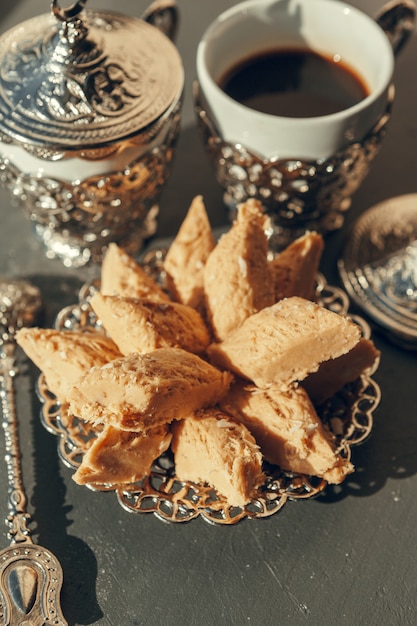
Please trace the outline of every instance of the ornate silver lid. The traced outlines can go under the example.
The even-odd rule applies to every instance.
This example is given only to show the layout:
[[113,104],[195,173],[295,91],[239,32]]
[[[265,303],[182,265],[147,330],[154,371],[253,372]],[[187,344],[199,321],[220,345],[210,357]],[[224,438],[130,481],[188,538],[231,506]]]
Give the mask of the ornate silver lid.
[[366,210],[353,225],[347,239],[343,255],[339,262],[339,270],[345,287],[354,302],[367,313],[385,333],[402,346],[413,350],[417,350],[417,194],[412,193],[387,199]]
[[57,0],[52,0],[52,12],[23,22],[5,33],[0,39],[0,132],[2,140],[22,144],[28,149],[48,146],[52,150],[93,149],[111,145],[136,134],[162,116],[183,90],[183,67],[177,48],[163,32],[143,19],[125,16],[115,13],[83,10],[87,0],[80,0],[67,9],[60,8]]

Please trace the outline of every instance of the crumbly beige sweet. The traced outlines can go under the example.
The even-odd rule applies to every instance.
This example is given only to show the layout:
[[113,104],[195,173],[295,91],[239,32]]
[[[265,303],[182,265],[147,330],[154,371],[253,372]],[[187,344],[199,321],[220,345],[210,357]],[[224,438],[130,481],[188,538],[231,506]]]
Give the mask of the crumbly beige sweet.
[[100,290],[103,295],[117,295],[129,297],[148,298],[152,300],[166,302],[171,300],[158,283],[150,276],[145,271],[138,263],[115,243],[110,243],[102,261],[101,272],[101,285]]
[[85,454],[80,465],[72,478],[76,483],[93,485],[134,483],[150,473],[153,462],[168,449],[172,436],[166,426],[160,426],[144,434],[117,429],[112,426],[106,426],[100,434],[95,438]]
[[315,232],[308,232],[290,244],[275,257],[271,262],[272,278],[273,278],[275,299],[277,301],[287,297],[298,296],[314,301],[315,291],[315,282],[324,245],[322,236]]
[[326,309],[315,303],[298,297],[291,297],[283,300],[251,316],[235,331],[219,344],[211,344],[208,349],[208,354],[212,362],[223,369],[228,369],[239,375],[252,381],[260,388],[276,385],[285,386],[304,379],[309,374],[317,370],[322,362],[339,356],[348,352],[359,342],[361,333],[359,327],[349,319]]
[[101,321],[105,329],[124,355],[134,352],[143,353],[149,352],[162,347],[178,347],[191,352],[199,354],[203,352],[210,342],[209,332],[202,318],[198,312],[190,307],[176,302],[160,302],[147,299],[129,298],[117,296],[106,296],[96,292],[90,301],[91,306]]
[[252,314],[274,303],[273,285],[268,257],[268,241],[266,231],[270,220],[262,211],[261,205],[256,200],[250,200],[238,207],[237,217],[230,230],[222,236],[208,258],[204,270],[204,283],[207,317],[217,340],[223,340]]
[[208,257],[215,246],[215,241],[202,196],[200,195],[194,198],[176,236],[169,247],[164,263],[164,269],[166,273],[168,286],[175,300],[192,307],[201,312],[203,311],[204,301],[203,276],[204,267]]
[[262,456],[253,437],[244,425],[233,420],[218,409],[212,408],[183,420],[172,425],[173,436],[172,447],[174,454],[176,475],[181,480],[187,480],[197,483],[207,483],[225,497],[229,505],[242,507],[249,502],[256,488],[264,483],[265,478],[262,472]]
[[366,373],[370,374],[374,372],[379,364],[380,356],[380,352],[375,346],[371,340],[362,338],[356,346],[346,354],[339,357],[322,363],[317,371],[309,375],[302,383],[312,401],[317,405],[322,403],[327,399],[331,397],[345,385],[356,380],[360,375]]
[[[49,390],[76,416],[92,425],[95,435],[73,479],[78,483],[94,485],[136,482],[149,473],[153,461],[169,448],[171,440],[179,479],[208,483],[227,499],[230,506],[244,506],[264,480],[262,458],[291,472],[319,476],[332,483],[339,483],[354,467],[335,453],[334,438],[319,420],[312,401],[318,404],[365,371],[372,373],[380,357],[372,342],[361,338],[360,328],[349,320],[314,303],[314,285],[323,245],[320,235],[308,232],[270,261],[267,233],[270,223],[258,201],[252,200],[240,206],[233,227],[215,244],[202,197],[195,197],[163,264],[172,299],[144,269],[116,244],[110,244],[101,267],[101,291],[91,298],[91,305],[107,333],[22,329],[16,338],[27,354],[44,373]],[[236,383],[232,371],[242,378]]]
[[220,403],[222,409],[236,419],[245,424],[258,443],[265,458],[271,463],[277,465],[282,469],[297,473],[317,476],[325,479],[330,483],[341,483],[346,475],[354,471],[351,463],[336,453],[334,440],[330,432],[325,428],[317,414],[305,390],[301,387],[291,387],[284,391],[273,386],[266,390],[261,390],[252,385],[238,382],[231,386],[229,391]]
[[198,356],[177,348],[161,348],[149,353],[141,355],[136,353],[117,359],[101,367],[94,368],[74,385],[69,394],[70,409],[73,414],[88,422],[110,424],[121,429],[142,432],[183,417],[199,409],[215,404],[227,390],[232,378],[230,374],[221,372]]
[[103,335],[94,332],[72,332],[37,328],[21,328],[16,335],[16,340],[26,354],[43,373],[49,389],[62,403],[66,402],[68,392],[74,382],[82,376],[88,373],[93,366],[100,366],[121,356],[120,351],[111,339]]

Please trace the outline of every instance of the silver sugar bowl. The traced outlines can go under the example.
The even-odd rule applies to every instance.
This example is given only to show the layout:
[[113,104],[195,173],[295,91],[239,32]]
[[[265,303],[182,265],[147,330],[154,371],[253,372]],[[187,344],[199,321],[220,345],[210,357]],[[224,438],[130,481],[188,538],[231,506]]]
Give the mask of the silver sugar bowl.
[[184,71],[180,56],[173,42],[178,18],[176,3],[168,0],[155,1],[140,19],[115,13],[83,10],[87,0],[79,0],[65,10],[53,0],[50,13],[25,21],[5,33],[0,40],[0,184],[9,190],[14,202],[33,223],[36,234],[45,244],[47,257],[59,257],[67,267],[80,267],[89,262],[99,262],[109,242],[114,241],[133,254],[141,249],[144,241],[155,233],[157,227],[158,199],[163,186],[167,181],[179,131],[184,81]]

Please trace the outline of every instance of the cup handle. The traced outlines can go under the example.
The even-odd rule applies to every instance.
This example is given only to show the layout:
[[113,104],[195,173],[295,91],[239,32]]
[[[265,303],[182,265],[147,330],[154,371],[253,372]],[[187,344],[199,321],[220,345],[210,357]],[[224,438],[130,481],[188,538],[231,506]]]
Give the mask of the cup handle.
[[170,39],[174,41],[176,37],[178,27],[179,15],[176,0],[154,0],[142,15],[142,19],[156,27],[166,35]]
[[400,51],[407,42],[415,26],[416,6],[412,0],[392,0],[384,5],[376,15],[375,20],[385,33],[389,39],[395,55]]

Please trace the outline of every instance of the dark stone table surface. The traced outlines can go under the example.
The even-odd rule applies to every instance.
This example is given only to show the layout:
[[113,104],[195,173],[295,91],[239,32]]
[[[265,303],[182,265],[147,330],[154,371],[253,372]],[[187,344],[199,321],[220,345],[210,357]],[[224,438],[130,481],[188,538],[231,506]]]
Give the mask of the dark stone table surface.
[[[184,524],[165,524],[151,514],[130,514],[121,508],[112,493],[94,493],[73,483],[70,470],[58,459],[56,438],[45,430],[39,420],[40,404],[35,392],[38,371],[20,358],[22,370],[17,382],[17,404],[21,422],[24,478],[34,522],[34,539],[57,554],[64,568],[63,609],[70,625],[133,626],[165,626],[214,624],[266,626],[274,624],[332,626],[336,624],[400,626],[417,623],[417,439],[417,353],[400,349],[375,329],[373,337],[382,354],[381,365],[374,377],[383,392],[370,439],[352,451],[356,471],[337,492],[329,492],[315,499],[287,503],[279,513],[265,520],[247,520],[229,527],[211,525],[200,519]],[[179,0],[181,20],[177,43],[184,62],[187,77],[181,134],[171,180],[162,194],[158,237],[173,237],[194,195],[202,193],[214,228],[227,225],[221,194],[200,142],[192,106],[192,82],[195,77],[195,53],[199,38],[217,13],[234,3],[228,0]],[[388,135],[369,175],[355,197],[343,229],[327,238],[322,268],[330,284],[340,284],[337,265],[350,224],[368,207],[386,198],[417,191],[417,38],[414,33],[409,44],[396,61],[396,99]],[[97,270],[67,270],[60,262],[46,259],[28,221],[14,208],[5,192],[0,190],[0,275],[27,276],[42,288],[45,304],[45,325],[51,325],[60,308],[76,301],[79,286]],[[0,7],[0,32],[4,31],[24,19],[50,11],[47,0],[2,0]],[[146,6],[144,0],[90,0],[89,8],[111,9],[139,17]],[[0,468],[0,518],[7,517],[5,469]],[[381,6],[377,0],[357,0],[353,3],[373,16]],[[1,544],[7,546],[6,525],[0,531]],[[0,459],[5,455],[1,436]]]

